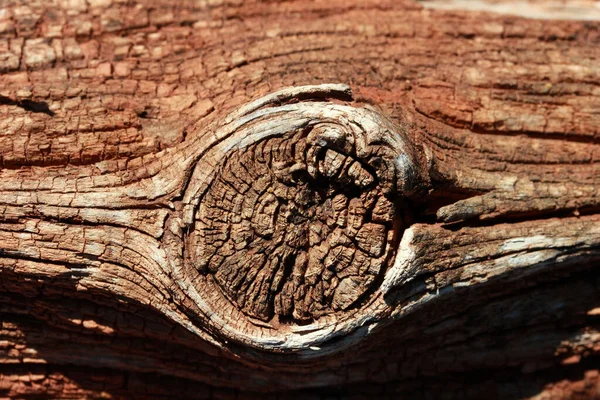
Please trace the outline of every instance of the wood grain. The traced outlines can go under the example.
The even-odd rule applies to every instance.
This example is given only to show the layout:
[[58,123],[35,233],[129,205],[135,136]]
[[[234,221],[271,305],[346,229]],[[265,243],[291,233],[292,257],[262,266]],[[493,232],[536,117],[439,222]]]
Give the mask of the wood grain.
[[411,1],[207,2],[71,0],[51,2],[17,1],[0,4],[0,395],[12,398],[360,398],[561,398],[593,398],[598,394],[600,210],[600,23],[592,21],[534,20],[505,15],[429,9]]

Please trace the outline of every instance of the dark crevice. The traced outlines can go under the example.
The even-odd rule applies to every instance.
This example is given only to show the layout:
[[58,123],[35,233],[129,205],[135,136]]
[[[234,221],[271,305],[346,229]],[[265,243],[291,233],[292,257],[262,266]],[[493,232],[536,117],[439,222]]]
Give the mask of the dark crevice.
[[15,100],[5,96],[0,96],[0,104],[5,105],[13,105],[21,108],[27,111],[35,113],[42,113],[52,117],[56,114],[49,108],[47,103],[43,101],[23,100]]
[[527,222],[566,218],[573,218],[582,217],[600,214],[600,205],[593,207],[588,207],[577,209],[567,208],[556,210],[535,210],[524,212],[517,212],[507,213],[494,217],[479,219],[482,216],[474,216],[467,219],[446,222],[438,219],[430,223],[442,223],[445,228],[449,230],[456,231],[466,227],[489,227],[500,224],[510,223],[515,224]]
[[448,183],[434,182],[433,184],[434,188],[426,195],[417,198],[407,199],[410,205],[412,211],[410,223],[427,223],[431,224],[439,222],[437,215],[438,210],[443,207],[455,204],[456,202],[483,195],[489,192],[457,188]]

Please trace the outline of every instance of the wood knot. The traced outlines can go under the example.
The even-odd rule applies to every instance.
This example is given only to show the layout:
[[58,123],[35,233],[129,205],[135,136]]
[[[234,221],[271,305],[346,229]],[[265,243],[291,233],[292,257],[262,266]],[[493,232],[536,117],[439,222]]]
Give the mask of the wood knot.
[[341,84],[286,89],[252,103],[228,118],[222,128],[214,134],[220,140],[198,161],[186,195],[186,222],[189,228],[185,242],[186,272],[212,320],[218,315],[237,339],[251,342],[269,337],[272,342],[279,337],[281,347],[294,347],[288,335],[297,326],[313,326],[337,325],[334,331],[353,318],[376,296],[386,270],[393,261],[398,242],[405,227],[403,215],[407,212],[404,198],[418,190],[421,169],[402,129],[369,106],[357,107],[349,101],[349,88]]

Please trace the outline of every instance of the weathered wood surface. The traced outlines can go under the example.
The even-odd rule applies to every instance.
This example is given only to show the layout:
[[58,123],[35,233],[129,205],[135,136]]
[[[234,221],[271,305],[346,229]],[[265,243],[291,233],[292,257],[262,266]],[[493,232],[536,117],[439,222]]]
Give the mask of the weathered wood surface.
[[528,20],[513,16],[429,9],[408,1],[177,2],[72,1],[0,3],[0,396],[19,398],[288,398],[297,397],[482,398],[594,398],[600,391],[600,274],[600,22]]

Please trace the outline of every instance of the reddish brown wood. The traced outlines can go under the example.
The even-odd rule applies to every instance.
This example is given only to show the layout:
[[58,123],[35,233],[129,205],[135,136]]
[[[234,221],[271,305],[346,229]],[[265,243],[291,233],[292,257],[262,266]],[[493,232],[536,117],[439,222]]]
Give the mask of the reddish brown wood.
[[[464,398],[598,398],[600,288],[600,24],[596,21],[523,19],[517,16],[428,8],[411,1],[166,1],[73,0],[52,2],[11,1],[0,4],[0,396],[11,398]],[[218,132],[229,132],[238,141],[248,136],[252,125],[231,126],[247,115],[257,115],[257,123],[287,122],[304,111],[315,121],[337,107],[364,127],[367,120],[395,135],[367,129],[371,137],[384,138],[371,150],[410,156],[417,182],[384,195],[384,185],[370,186],[375,200],[389,198],[402,204],[395,214],[373,201],[376,216],[348,200],[338,211],[361,216],[354,246],[372,257],[384,257],[380,270],[340,291],[294,296],[293,273],[274,299],[223,276],[210,286],[211,266],[199,267],[206,254],[188,255],[205,240],[193,235],[202,214],[187,202],[203,171],[218,171],[225,180],[244,176],[220,158],[214,167],[200,151]],[[329,318],[333,333],[287,346],[267,344],[321,318]],[[342,183],[383,182],[381,170],[353,151],[344,163],[358,162]],[[279,98],[253,110],[239,107],[290,86]],[[320,307],[286,307],[285,301],[309,298],[323,294]],[[193,287],[217,316],[211,319],[192,294]],[[267,207],[257,224],[268,230],[273,212]],[[243,159],[239,153],[218,150],[215,156]],[[248,303],[236,296],[253,292],[259,300]],[[321,173],[336,166],[332,152]],[[263,114],[278,107],[287,110],[273,117]],[[312,88],[308,94],[302,85],[347,84]],[[402,138],[402,146],[388,144],[389,137]]]

